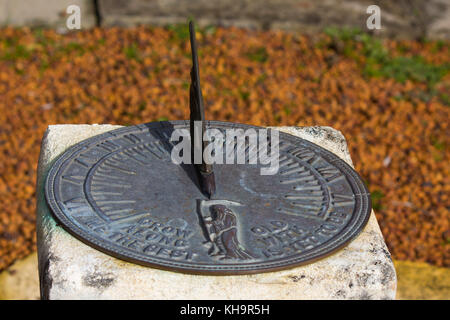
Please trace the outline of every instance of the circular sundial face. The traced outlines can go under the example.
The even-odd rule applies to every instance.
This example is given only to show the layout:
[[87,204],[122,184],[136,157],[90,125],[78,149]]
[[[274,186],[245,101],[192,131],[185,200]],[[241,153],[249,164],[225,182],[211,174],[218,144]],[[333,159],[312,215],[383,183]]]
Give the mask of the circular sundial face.
[[[261,175],[259,170],[267,164],[214,164],[216,192],[210,200],[199,190],[193,165],[175,164],[171,159],[171,151],[176,142],[169,142],[174,129],[189,129],[189,121],[171,121],[126,127],[90,138],[70,148],[54,163],[48,175],[45,188],[47,202],[58,221],[73,235],[92,246],[115,257],[143,265],[197,274],[240,274],[273,271],[311,262],[328,255],[341,248],[358,235],[368,220],[371,209],[370,196],[360,177],[349,165],[332,153],[310,142],[288,134],[279,132],[279,171],[273,175]],[[260,128],[241,124],[209,121],[207,127],[221,130],[232,129]],[[224,145],[224,153],[235,148],[233,144]]]

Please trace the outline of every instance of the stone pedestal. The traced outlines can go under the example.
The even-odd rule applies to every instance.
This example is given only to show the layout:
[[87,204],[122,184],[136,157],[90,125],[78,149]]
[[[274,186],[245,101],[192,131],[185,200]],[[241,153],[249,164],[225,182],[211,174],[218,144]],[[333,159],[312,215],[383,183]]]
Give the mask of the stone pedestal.
[[[41,298],[46,299],[394,299],[396,290],[396,276],[394,266],[373,212],[366,227],[360,235],[346,247],[329,257],[308,265],[277,272],[235,276],[209,276],[191,275],[144,267],[119,260],[94,249],[71,236],[55,222],[46,204],[43,185],[48,171],[54,160],[69,147],[87,138],[120,127],[109,125],[55,125],[49,127],[43,138],[38,168],[37,195],[37,224],[39,271]],[[331,151],[352,165],[345,139],[341,133],[329,127],[280,127],[277,129],[313,142]]]

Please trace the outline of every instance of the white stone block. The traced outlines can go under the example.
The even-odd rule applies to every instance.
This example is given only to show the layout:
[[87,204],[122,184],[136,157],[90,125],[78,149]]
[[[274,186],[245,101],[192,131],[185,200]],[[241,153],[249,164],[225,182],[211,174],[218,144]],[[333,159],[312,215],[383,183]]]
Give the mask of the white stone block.
[[[45,299],[394,299],[396,290],[396,276],[394,266],[373,212],[363,232],[345,248],[330,256],[311,264],[276,272],[234,276],[209,276],[193,275],[167,271],[132,264],[107,255],[77,240],[56,223],[46,203],[44,195],[44,183],[46,175],[53,161],[69,147],[85,139],[121,127],[110,125],[55,125],[49,127],[42,141],[38,170],[37,193],[37,223],[39,270],[41,297]],[[279,127],[277,129],[313,142],[331,151],[351,165],[352,163],[345,139],[340,132],[329,127]]]

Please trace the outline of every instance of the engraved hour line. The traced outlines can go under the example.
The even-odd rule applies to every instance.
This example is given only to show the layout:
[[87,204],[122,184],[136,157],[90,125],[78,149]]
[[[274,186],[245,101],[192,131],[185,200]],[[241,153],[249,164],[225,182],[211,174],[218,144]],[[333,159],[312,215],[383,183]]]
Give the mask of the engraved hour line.
[[279,208],[278,211],[280,212],[288,215],[299,216],[306,218],[311,218],[315,220],[322,221],[325,219],[321,217],[316,215],[304,213],[296,211],[291,211],[290,209],[284,208]]
[[315,164],[319,163],[322,159],[320,156],[318,156],[311,162],[309,162],[312,167],[315,167]]
[[[103,166],[109,167],[110,168],[115,169],[121,172],[131,175],[136,175],[136,171],[132,170],[128,170],[118,165],[119,161],[112,159],[108,159],[103,162]],[[97,169],[103,173],[106,173],[104,168],[100,167],[101,168]],[[113,170],[112,172],[114,172]]]
[[127,188],[131,188],[132,186],[128,184],[121,184],[113,183],[105,181],[95,181],[95,179],[92,183],[92,185],[91,189],[97,191],[102,189],[102,187],[110,187]]
[[99,195],[123,195],[123,193],[119,191],[120,192],[108,192],[101,190],[99,191],[92,191],[90,192],[91,194],[96,196]]
[[75,197],[62,202],[64,203],[64,205],[68,207],[69,211],[72,207],[74,209],[85,206],[86,205],[85,198],[81,197]]
[[[160,160],[164,159],[163,158],[163,152],[157,147],[151,147],[150,144],[144,144],[143,147],[154,156]],[[159,154],[155,151],[157,150],[161,152],[161,154]]]
[[102,142],[96,145],[96,146],[105,150],[109,152],[115,151],[116,150],[120,148],[121,148],[121,146],[114,143],[114,142],[107,140],[106,140]]
[[298,163],[292,159],[289,158],[283,155],[284,156],[280,157],[280,162],[279,164],[280,168],[291,168],[293,166],[298,165]]
[[142,217],[149,216],[149,213],[147,212],[143,212],[145,213],[138,213],[114,219],[115,220],[107,225],[111,227],[115,227],[119,226],[124,223],[130,223],[134,221],[135,220],[141,219]]
[[319,196],[320,197],[314,196],[316,197],[310,197],[312,198],[308,201],[303,203],[301,202],[291,202],[291,205],[297,207],[309,210],[314,209],[320,210],[321,209],[321,205],[323,201],[323,197]]
[[83,221],[83,223],[92,229],[97,229],[102,228],[109,229],[121,226],[121,225],[126,223],[129,224],[133,222],[149,215],[148,211],[143,213],[138,213],[121,217],[114,219],[110,219],[109,221],[111,222],[102,221],[98,221],[96,216],[90,217],[90,219],[86,220]]
[[319,185],[317,181],[314,181],[314,183],[312,182],[307,185],[302,185],[296,186],[295,185],[294,190],[299,191],[305,191],[309,190],[316,191],[321,190],[321,186]]
[[309,161],[315,157],[315,153],[307,149],[298,147],[299,148],[293,148],[288,152],[294,156],[295,156],[304,161],[309,163]]
[[77,221],[81,224],[88,228],[93,229],[105,228],[107,225],[103,219],[103,221],[96,216],[83,216],[79,217],[76,218],[78,218]]
[[[113,175],[114,171],[105,173],[105,170],[99,167],[95,173],[92,179],[91,188],[91,194],[96,196],[96,201],[98,204],[98,200],[105,200],[105,196],[110,195],[122,195],[122,192],[107,192],[103,191],[104,187],[112,187],[123,188],[128,189],[132,187],[132,185],[128,183],[121,177]],[[135,174],[130,171],[123,169],[130,174]]]
[[80,197],[76,197],[65,201],[63,201],[63,203],[71,213],[74,216],[80,216],[84,214],[89,214],[90,212],[89,207],[85,200],[85,198]]
[[297,164],[297,166],[296,168],[292,168],[288,170],[284,171],[282,171],[281,170],[280,175],[288,175],[300,172],[304,172],[306,169],[303,167]]
[[131,204],[137,202],[134,200],[103,200],[99,201],[96,201],[96,203],[100,205],[111,204]]
[[172,141],[170,141],[170,137],[168,135],[165,131],[157,130],[152,131],[154,132],[149,132],[149,135],[153,137],[156,137],[151,133],[153,133],[157,136],[156,139],[157,141],[155,142],[164,141],[164,143],[168,144],[171,146],[173,146],[174,145]]
[[62,176],[61,179],[76,185],[78,186],[84,183],[85,176],[72,175],[68,175],[70,176]]
[[91,167],[87,164],[81,161],[77,158],[75,158],[74,161],[86,168],[87,168]]
[[305,195],[301,194],[299,195],[295,195],[291,194],[285,195],[285,198],[291,200],[314,200],[318,199],[322,200],[319,202],[322,202],[323,198],[323,193],[319,193],[321,194],[309,194]]
[[129,141],[133,143],[138,143],[142,141],[139,137],[133,134],[127,134],[122,137]]
[[93,179],[101,181],[107,181],[114,180],[120,182],[124,182],[124,180],[122,177],[115,175],[111,173],[104,173],[99,170],[96,170]]
[[94,176],[92,180],[93,180],[93,184],[97,182],[101,182],[100,183],[104,182],[109,183],[109,182],[116,183],[114,182],[121,183],[122,183],[126,185],[130,185],[131,187],[131,184],[126,183],[126,181],[121,177],[116,176],[111,174],[111,175],[104,174],[100,172],[96,171]]
[[141,146],[136,146],[123,151],[125,155],[139,163],[145,165],[151,163],[147,160],[153,160],[153,156],[161,160],[164,158],[168,158],[169,156],[166,150],[157,142],[152,142],[150,143],[144,144]]
[[318,190],[320,191],[310,191],[305,194],[304,193],[294,194],[289,194],[285,195],[285,198],[290,199],[300,199],[304,197],[307,197],[311,195],[318,196],[318,195],[322,195],[324,194],[323,190]]
[[[155,141],[155,142],[148,143],[143,145],[148,151],[160,159],[161,159],[165,156],[167,157],[169,156],[167,150],[164,149],[159,141]],[[159,150],[160,154],[156,153],[157,150],[158,152]]]
[[[123,180],[121,173],[124,173],[128,175],[134,175],[137,173],[133,170],[128,170],[121,167],[112,165],[106,162],[109,160],[105,160],[104,162],[99,165],[96,169],[95,173],[95,177],[108,178],[119,180]],[[118,169],[119,170],[114,170],[114,169]]]
[[[74,161],[86,168],[89,168],[98,161],[94,160],[96,159],[93,159],[86,155],[82,153],[80,153],[77,158],[74,159]],[[84,158],[86,161],[85,161],[79,158]],[[93,161],[87,161],[88,159],[91,160]]]
[[314,195],[313,193],[309,193],[289,194],[285,195],[285,198],[288,199],[299,200],[306,199],[311,200],[319,198],[322,200],[326,197],[324,197],[324,193],[321,189],[320,191],[317,191]]
[[333,194],[332,195],[332,203],[333,207],[340,207],[345,206],[354,205],[355,201],[354,200],[354,195],[350,195],[340,194],[335,193]]
[[310,180],[312,180],[307,182],[313,182],[314,180],[314,176],[308,172],[304,172],[306,173],[299,174],[300,177],[287,180],[280,180],[280,183],[283,184],[288,184],[300,182]]
[[170,137],[166,131],[164,130],[160,131],[157,132],[160,134],[160,137],[161,135],[164,139],[164,141],[170,141]]
[[130,216],[128,214],[134,210],[130,208],[123,209],[119,209],[111,210],[112,208],[105,205],[101,206],[99,206],[99,207],[106,216],[111,220],[115,220],[118,218]]
[[124,193],[118,192],[110,192],[98,191],[94,191],[90,193],[94,196],[109,195],[121,195]]
[[128,216],[128,212],[129,213],[133,210],[131,209],[123,209],[123,210],[105,211],[105,212],[111,220],[116,220],[119,218]]
[[324,167],[316,168],[316,169],[325,179],[328,183],[332,183],[342,179],[342,178],[346,178],[345,177],[336,167],[329,165],[328,165]]

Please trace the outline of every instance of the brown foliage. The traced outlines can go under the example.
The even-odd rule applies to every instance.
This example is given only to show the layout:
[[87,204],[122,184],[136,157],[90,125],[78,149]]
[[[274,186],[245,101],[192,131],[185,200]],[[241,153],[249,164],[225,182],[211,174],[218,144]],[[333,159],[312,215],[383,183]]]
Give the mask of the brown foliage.
[[[426,85],[409,81],[399,83],[392,79],[363,77],[358,61],[330,48],[318,46],[316,39],[279,32],[254,32],[237,29],[219,29],[215,32],[199,32],[201,77],[208,119],[240,122],[263,126],[275,125],[300,126],[324,125],[336,128],[346,136],[355,165],[374,195],[376,214],[390,250],[395,258],[425,261],[441,266],[450,266],[449,231],[450,186],[449,149],[450,142],[449,127],[450,108],[437,98],[422,99],[420,93],[428,91]],[[189,43],[175,32],[161,28],[138,27],[132,29],[110,28],[60,35],[51,30],[1,29],[0,36],[0,205],[0,270],[33,250],[35,245],[35,191],[36,169],[41,139],[47,125],[70,123],[109,123],[127,125],[164,119],[186,119],[188,115],[188,88],[190,64]],[[385,45],[392,50],[407,46],[409,54],[421,54],[428,62],[449,63],[448,42],[437,51],[433,43],[388,41]],[[448,94],[449,75],[436,88]]]

